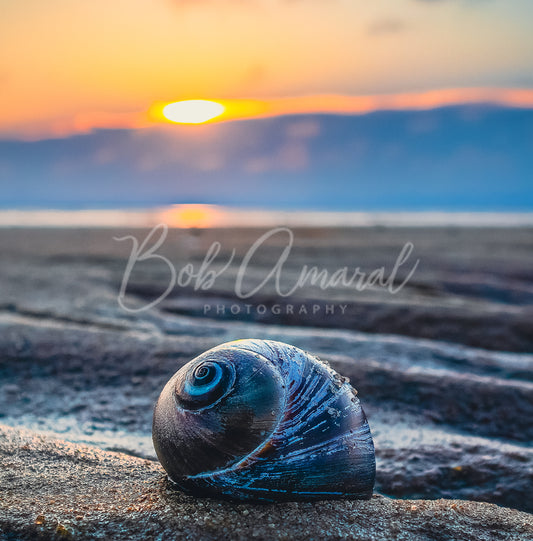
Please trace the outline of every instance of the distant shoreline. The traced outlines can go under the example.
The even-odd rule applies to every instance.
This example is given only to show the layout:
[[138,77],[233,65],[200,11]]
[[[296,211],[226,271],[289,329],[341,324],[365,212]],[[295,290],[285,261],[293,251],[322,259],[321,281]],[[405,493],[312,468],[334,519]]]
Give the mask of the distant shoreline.
[[140,209],[90,209],[74,210],[52,209],[12,209],[0,210],[0,227],[55,227],[108,227],[115,228],[132,227],[137,228],[152,227],[160,223],[165,223],[170,227],[185,228],[277,227],[281,225],[291,227],[442,227],[450,226],[461,227],[533,227],[533,212],[435,211],[340,211],[276,210],[237,208],[201,204],[203,205],[177,205]]

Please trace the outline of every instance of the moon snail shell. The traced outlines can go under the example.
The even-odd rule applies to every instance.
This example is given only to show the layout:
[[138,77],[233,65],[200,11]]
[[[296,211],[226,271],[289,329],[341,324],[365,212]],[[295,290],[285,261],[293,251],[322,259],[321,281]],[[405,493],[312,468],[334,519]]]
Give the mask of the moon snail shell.
[[349,383],[327,365],[300,349],[280,342],[256,340],[239,340],[220,345],[202,354],[179,369],[165,386],[155,407],[153,421],[153,443],[158,457],[170,480],[186,492],[194,495],[258,501],[309,500],[344,498],[365,499],[371,498],[375,476],[375,455],[370,429],[356,393]]

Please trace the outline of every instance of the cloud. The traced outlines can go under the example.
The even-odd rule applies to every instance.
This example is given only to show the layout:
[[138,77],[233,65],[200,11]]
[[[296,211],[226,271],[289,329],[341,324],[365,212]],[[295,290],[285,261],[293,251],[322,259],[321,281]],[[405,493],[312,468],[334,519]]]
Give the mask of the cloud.
[[301,171],[308,168],[310,161],[310,156],[307,146],[302,142],[287,141],[276,152],[270,155],[262,155],[253,157],[245,161],[243,170],[247,173],[256,174],[279,171]]
[[454,2],[460,2],[464,4],[482,4],[488,2],[492,0],[413,0],[419,3],[432,4],[441,4]]
[[291,123],[287,127],[286,133],[289,138],[294,139],[305,139],[312,138],[320,134],[320,124],[316,120],[312,119],[306,119]]
[[230,5],[241,7],[249,7],[257,4],[257,0],[253,1],[249,0],[165,0],[170,2],[174,6],[178,8],[186,8],[204,6],[206,5],[214,7],[221,7],[225,6]]
[[253,89],[260,89],[261,85],[265,82],[268,74],[265,65],[261,63],[250,64],[244,71],[243,78],[241,84],[244,89],[248,92],[253,91]]
[[[313,114],[338,115],[361,115],[384,110],[429,110],[445,106],[488,103],[503,106],[533,109],[533,89],[515,88],[459,88],[457,89],[438,89],[425,92],[350,96],[344,95],[314,95],[274,98],[267,100],[218,100],[226,107],[226,111],[210,126],[214,126],[238,120]],[[164,124],[170,130],[179,128],[168,122],[160,115],[149,115],[147,111],[127,112],[83,112],[68,118],[61,118],[8,128],[0,126],[0,138],[10,138],[30,140],[63,137],[73,134],[89,133],[96,130],[117,129],[139,130]],[[304,123],[290,128],[298,137],[305,133],[308,138],[316,135],[316,126]],[[195,130],[195,127],[181,126],[182,130]]]
[[368,34],[373,36],[393,34],[397,34],[406,30],[408,26],[405,22],[399,19],[389,18],[383,18],[375,21],[369,25],[368,30]]
[[531,144],[533,133],[533,111],[490,107],[454,107],[427,112],[411,111],[387,111],[356,117],[335,115],[291,117],[233,122],[201,127],[194,137],[184,128],[137,130],[101,130],[92,134],[32,143],[7,141],[0,142],[0,177],[3,207],[20,208],[116,207],[135,206],[144,208],[178,202],[195,202],[263,207],[411,209],[423,208],[533,209],[533,188],[531,184]]
[[[226,6],[251,7],[257,6],[261,4],[268,4],[270,0],[165,0],[175,6],[180,8],[187,7],[195,7],[208,5],[214,7]],[[278,4],[299,4],[303,5],[311,3],[310,2],[327,4],[328,0],[277,0]]]

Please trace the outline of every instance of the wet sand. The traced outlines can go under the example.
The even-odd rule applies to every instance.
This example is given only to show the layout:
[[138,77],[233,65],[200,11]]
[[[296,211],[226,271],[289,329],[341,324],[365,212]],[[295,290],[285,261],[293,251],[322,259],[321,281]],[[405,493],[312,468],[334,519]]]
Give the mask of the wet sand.
[[[357,388],[374,436],[377,459],[376,491],[387,497],[365,502],[323,503],[318,506],[327,521],[320,530],[312,504],[262,508],[260,522],[249,505],[251,519],[234,536],[248,537],[271,516],[277,537],[309,538],[310,530],[280,529],[279,520],[297,512],[308,518],[316,538],[339,538],[343,532],[354,536],[356,523],[363,538],[390,539],[394,522],[415,524],[406,531],[421,538],[491,538],[488,532],[528,539],[520,524],[524,516],[490,505],[460,502],[469,511],[467,523],[450,506],[459,502],[429,502],[441,498],[486,502],[531,512],[533,425],[533,229],[523,228],[382,228],[294,229],[294,245],[280,275],[283,288],[293,285],[304,263],[330,270],[359,266],[368,273],[383,265],[388,273],[405,242],[414,243],[411,261],[421,260],[407,286],[394,295],[382,287],[359,291],[341,286],[324,290],[309,285],[281,298],[271,281],[249,300],[235,297],[235,282],[243,256],[264,229],[172,231],[159,251],[179,270],[191,262],[198,270],[211,243],[220,241],[219,270],[235,248],[235,260],[208,290],[176,286],[165,300],[147,311],[127,312],[116,300],[132,243],[112,239],[130,234],[143,241],[148,231],[104,229],[55,230],[0,229],[0,423],[72,442],[41,445],[25,432],[23,437],[3,429],[1,474],[10,488],[2,494],[0,532],[29,539],[35,531],[49,537],[52,526],[35,525],[36,513],[52,514],[53,505],[28,504],[22,516],[13,503],[30,501],[31,483],[13,481],[21,471],[35,463],[39,486],[54,486],[55,470],[46,456],[53,451],[56,460],[67,460],[79,444],[91,444],[102,459],[93,464],[96,485],[105,460],[130,461],[140,468],[137,482],[150,485],[150,497],[159,500],[158,517],[189,513],[190,499],[178,493],[169,495],[150,442],[152,406],[163,385],[177,368],[207,348],[237,338],[271,338],[293,344],[326,359]],[[169,284],[168,266],[159,260],[149,260],[135,265],[123,303],[137,309],[157,298]],[[110,511],[93,522],[90,529],[78,528],[63,507],[56,512],[77,539],[106,534],[105,520],[129,533],[141,532],[122,507],[110,519]],[[256,255],[245,274],[250,288],[267,275],[286,244],[281,236],[273,238]],[[217,537],[219,529],[202,525],[196,515],[193,521],[170,520],[169,530],[152,531]],[[231,522],[241,506],[198,499],[207,517],[224,515]],[[132,490],[117,474],[114,486],[127,499]],[[105,506],[105,497],[96,488],[93,502],[95,514]],[[412,520],[413,504],[436,518],[430,526],[425,515]],[[363,513],[351,524],[344,508]],[[465,526],[464,537],[443,527],[445,522],[452,528]],[[30,452],[14,451],[29,437]],[[397,274],[400,283],[411,267],[406,263]],[[71,477],[66,494],[74,494],[77,486]],[[257,535],[273,537],[266,525]],[[79,485],[79,498],[89,490]],[[62,494],[56,487],[53,500]]]

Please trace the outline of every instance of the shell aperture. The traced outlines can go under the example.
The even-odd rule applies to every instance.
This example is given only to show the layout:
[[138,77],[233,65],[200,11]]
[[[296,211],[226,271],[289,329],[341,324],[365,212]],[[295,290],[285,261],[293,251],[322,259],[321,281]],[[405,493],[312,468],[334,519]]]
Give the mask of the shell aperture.
[[265,501],[340,498],[371,498],[374,483],[375,467],[374,447],[367,420],[355,392],[347,381],[321,361],[297,348],[280,342],[257,340],[238,340],[215,347],[183,366],[165,386],[155,407],[153,423],[153,442],[158,457],[169,477],[178,487],[192,494],[244,500]]

